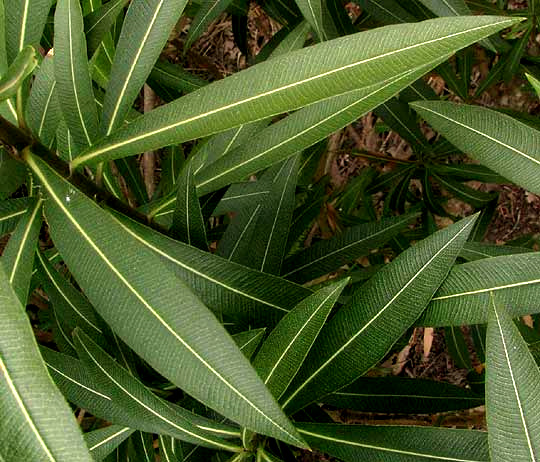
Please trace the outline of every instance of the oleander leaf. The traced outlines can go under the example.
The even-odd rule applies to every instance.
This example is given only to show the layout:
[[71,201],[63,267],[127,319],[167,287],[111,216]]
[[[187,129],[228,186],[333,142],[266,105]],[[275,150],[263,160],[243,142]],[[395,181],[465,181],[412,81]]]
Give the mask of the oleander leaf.
[[336,283],[324,287],[302,301],[285,316],[281,320],[262,345],[253,362],[254,367],[268,388],[278,400],[283,394],[301,366],[342,291],[350,280],[346,278]]
[[323,41],[335,38],[338,36],[336,27],[330,15],[325,1],[321,0],[295,0],[295,2],[305,19],[310,25],[313,30],[320,41]]
[[486,382],[486,407],[488,432],[491,460],[495,462],[512,460],[517,462],[526,461],[537,462],[540,458],[540,403],[536,398],[540,392],[540,371],[525,341],[521,336],[511,317],[494,293],[490,293],[490,300],[487,335]]
[[92,459],[85,445],[79,428],[69,407],[49,376],[39,352],[35,338],[24,308],[11,288],[7,276],[0,264],[0,298],[2,302],[0,313],[0,322],[4,330],[0,340],[0,411],[2,415],[0,422],[0,431],[3,443],[0,449],[0,458],[6,460],[91,462]]
[[426,101],[413,103],[412,107],[438,131],[461,150],[486,166],[512,181],[536,194],[540,194],[540,157],[538,153],[540,144],[540,132],[502,113],[489,109],[446,102],[439,102]]
[[239,348],[244,354],[250,360],[257,349],[264,336],[266,329],[264,328],[260,328],[258,329],[253,329],[236,334],[232,335],[233,340],[234,340]]
[[108,135],[122,124],[124,119],[157,60],[167,40],[172,29],[180,17],[188,0],[132,0],[124,20],[115,55],[105,96],[101,126],[102,133]]
[[26,212],[29,206],[33,200],[27,197],[22,198],[10,199],[0,201],[0,236],[2,236],[13,231],[17,223]]
[[304,364],[287,391],[283,407],[288,410],[298,410],[328,394],[337,391],[357,379],[383,358],[390,348],[418,318],[449,271],[473,227],[477,216],[472,216],[434,234],[404,251],[391,263],[385,266],[354,293],[350,301],[334,315],[330,322],[326,324],[310,352]]
[[101,6],[84,17],[84,24],[87,46],[88,56],[92,57],[98,49],[116,21],[118,16],[128,2],[128,0],[112,0]]
[[325,138],[337,130],[349,124],[393,95],[430,69],[434,65],[423,65],[418,68],[409,69],[395,77],[359,90],[352,91],[305,107],[262,131],[247,143],[231,151],[200,171],[196,177],[198,191],[200,195],[213,191],[234,182],[243,181],[251,174],[285,159]]
[[346,462],[356,462],[362,460],[373,460],[389,462],[437,461],[466,462],[489,462],[487,432],[431,427],[400,426],[402,425],[383,426],[301,423],[296,425],[300,432],[313,447],[340,459]]
[[464,246],[460,255],[461,258],[471,261],[499,256],[534,252],[530,248],[505,245],[498,245],[490,243],[476,242],[467,242]]
[[54,56],[48,54],[42,62],[33,82],[25,112],[25,120],[28,126],[36,137],[46,146],[50,147],[54,140],[62,115],[57,96],[56,87],[56,82],[54,66]]
[[67,334],[66,340],[73,348],[72,337],[73,330],[78,327],[97,342],[102,345],[107,341],[103,336],[103,322],[92,306],[82,293],[80,292],[56,270],[43,253],[37,250],[36,257],[37,276],[53,307],[55,315],[60,325],[60,329]]
[[330,239],[320,241],[286,259],[283,265],[282,276],[298,283],[303,283],[336,270],[341,266],[369,253],[370,251],[383,245],[417,219],[418,214],[414,213],[384,219],[379,222],[358,225],[347,229],[341,234]]
[[121,215],[114,214],[119,224],[139,242],[159,255],[178,277],[187,283],[196,294],[215,312],[246,322],[267,326],[268,322],[273,323],[284,315],[299,301],[311,294],[310,290],[272,275],[268,275],[228,261],[223,258],[181,243]]
[[98,117],[87,58],[86,42],[84,32],[83,20],[80,2],[76,0],[58,0],[55,13],[54,58],[56,89],[64,120],[77,151],[92,144],[98,133]]
[[307,105],[311,103],[389,79],[419,65],[441,59],[457,50],[516,22],[516,19],[483,16],[473,17],[442,18],[422,23],[391,26],[336,39],[266,61],[187,95],[173,102],[154,110],[105,138],[83,154],[73,165],[92,164],[201,137]]
[[531,85],[535,91],[538,97],[540,97],[540,82],[537,78],[530,74],[526,74],[528,73],[525,74]]
[[23,50],[26,45],[38,46],[42,35],[50,8],[53,0],[4,0],[4,7],[6,14],[6,39],[8,63],[12,63],[18,54]]
[[453,268],[434,296],[423,315],[418,321],[418,325],[429,326],[456,326],[470,324],[480,324],[487,323],[490,292],[494,292],[501,303],[508,307],[512,316],[517,316],[540,312],[540,279],[538,273],[538,265],[540,265],[540,252],[530,252],[521,254],[497,256],[457,265]]
[[16,95],[18,90],[22,86],[24,81],[33,71],[36,67],[38,63],[36,52],[36,50],[30,45],[23,48],[9,67],[7,71],[0,79],[0,103]]
[[416,21],[417,19],[407,11],[400,6],[400,3],[395,0],[358,0],[359,5],[384,24],[405,23],[411,23]]
[[[65,354],[41,346],[41,352],[48,369],[57,386],[68,400],[79,407],[87,410],[96,416],[111,422],[137,429],[152,431],[156,431],[155,422],[141,419],[139,414],[121,406],[110,392],[110,388],[99,383],[88,372],[81,361]],[[172,403],[168,403],[173,415],[180,415],[180,420],[188,419],[199,428],[216,436],[226,438],[234,435],[235,429],[227,425],[217,423],[188,411]]]
[[193,171],[194,163],[194,157],[191,157],[183,166],[178,179],[175,207],[171,229],[170,230],[171,236],[191,246],[196,247],[204,251],[208,250],[208,245],[206,235],[206,227],[196,190]]
[[20,219],[14,232],[11,236],[0,259],[0,263],[4,270],[9,282],[22,305],[26,306],[32,273],[33,263],[42,221],[42,213],[43,199],[39,198],[30,203],[26,212]]
[[201,35],[211,23],[213,21],[227,9],[232,2],[232,0],[206,0],[201,3],[197,12],[190,25],[183,49],[188,50],[191,46]]
[[117,362],[104,351],[80,330],[76,330],[74,335],[77,353],[85,367],[85,371],[104,393],[111,398],[115,405],[125,409],[125,413],[136,415],[147,427],[143,430],[158,433],[165,433],[187,442],[223,450],[236,451],[240,449],[235,445],[222,440],[209,432],[204,431],[197,427],[195,423],[188,419],[189,413],[179,414],[170,404],[151,393],[143,384],[126,370],[120,367]]
[[173,274],[157,256],[126,231],[111,215],[85,196],[33,154],[28,153],[27,162],[49,198],[46,204],[46,214],[52,238],[70,270],[96,310],[123,341],[156,370],[187,393],[223,415],[253,430],[299,446],[305,446],[292,425],[221,324],[184,283]]
[[114,425],[115,424],[86,433],[84,436],[88,449],[94,460],[100,461],[114,450],[134,432],[134,430],[124,426]]
[[339,409],[349,409],[364,412],[378,412],[404,414],[427,413],[445,412],[476,407],[484,404],[484,397],[477,395],[466,389],[449,383],[432,380],[389,376],[390,377],[362,377],[350,385],[334,393],[325,396],[322,400],[325,404],[333,406]]
[[466,16],[472,14],[469,8],[464,0],[420,0],[422,4],[423,4],[438,16]]

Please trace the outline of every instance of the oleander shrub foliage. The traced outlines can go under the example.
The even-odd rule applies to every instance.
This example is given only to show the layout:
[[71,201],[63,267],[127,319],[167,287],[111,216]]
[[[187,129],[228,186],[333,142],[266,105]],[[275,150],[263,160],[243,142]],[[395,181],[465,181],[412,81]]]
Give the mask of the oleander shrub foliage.
[[[231,15],[235,44],[248,56],[247,0],[2,0],[0,14],[0,229],[5,237],[0,272],[0,461],[292,461],[308,448],[344,461],[540,461],[540,317],[540,256],[523,243],[499,247],[482,242],[498,197],[466,182],[513,183],[540,195],[540,136],[538,121],[530,115],[481,107],[479,98],[487,88],[518,76],[532,99],[540,88],[536,36],[538,1],[530,0],[526,9],[514,11],[504,1],[422,0],[359,0],[353,21],[341,0],[266,0],[259,5],[281,28],[243,70],[213,83],[160,55],[181,18],[192,18],[182,50],[187,53],[221,13]],[[328,186],[328,137],[373,110],[383,129],[396,131],[412,149],[411,159],[380,169],[385,159],[368,152],[350,152],[372,159],[372,164],[341,189]],[[465,388],[431,380],[367,374],[420,327],[444,327],[449,350],[459,366],[470,370]],[[321,406],[370,412],[424,414],[473,408],[486,404],[487,431],[423,426],[351,425],[334,423]],[[339,228],[330,239],[306,239],[326,202],[338,213]],[[154,155],[159,166],[157,189],[150,191],[140,171],[141,158]],[[477,212],[458,220],[444,205],[450,196],[466,202]],[[160,97],[155,109],[145,110],[140,97],[144,84]],[[427,73],[440,75],[448,88],[440,96],[426,83]],[[474,68],[480,58],[490,68],[486,78],[473,84]],[[31,323],[25,309],[33,297],[45,304]],[[435,215],[454,223],[437,230]],[[470,326],[471,343],[463,337],[462,325]],[[370,265],[355,263],[366,256]],[[375,208],[375,194],[384,205]]]

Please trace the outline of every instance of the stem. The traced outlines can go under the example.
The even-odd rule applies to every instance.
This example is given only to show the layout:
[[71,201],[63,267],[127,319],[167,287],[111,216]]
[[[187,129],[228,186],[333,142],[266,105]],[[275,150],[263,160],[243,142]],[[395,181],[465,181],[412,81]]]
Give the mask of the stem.
[[[65,162],[25,131],[15,126],[0,116],[0,142],[15,149],[21,154],[23,150],[28,149],[35,155],[39,157],[64,178],[85,194],[93,199],[97,202],[115,210],[143,224],[151,226],[161,232],[165,231],[154,223],[150,223],[148,217],[130,207],[107,191],[97,186],[82,174],[76,171],[71,172],[69,164]],[[21,162],[24,159],[15,157]]]
[[23,91],[23,86],[22,86],[17,89],[16,103],[16,110],[19,127],[24,130],[27,130],[27,128],[24,116],[23,92]]

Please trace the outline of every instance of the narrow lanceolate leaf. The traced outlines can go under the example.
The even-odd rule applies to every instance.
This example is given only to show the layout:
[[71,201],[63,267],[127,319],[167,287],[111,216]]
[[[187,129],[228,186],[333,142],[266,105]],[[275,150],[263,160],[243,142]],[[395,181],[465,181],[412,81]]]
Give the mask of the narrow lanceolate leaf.
[[6,35],[8,62],[11,63],[26,45],[38,45],[40,41],[47,18],[52,2],[51,0],[4,0],[4,6],[6,17]]
[[286,242],[295,206],[295,194],[299,164],[299,156],[294,156],[277,166],[278,171],[270,184],[269,194],[266,201],[262,203],[261,209],[254,227],[251,242],[251,254],[247,259],[249,266],[266,273],[279,275],[283,258],[286,250]]
[[540,141],[540,132],[502,113],[489,109],[446,102],[425,102],[412,103],[413,108],[437,130],[461,150],[488,167],[512,181],[535,193],[540,194],[540,157],[539,153]]
[[297,410],[329,393],[336,391],[356,380],[379,361],[420,315],[447,274],[471,231],[477,217],[473,216],[462,220],[454,225],[436,233],[413,246],[401,254],[390,264],[385,266],[353,294],[352,299],[332,319],[324,328],[309,354],[305,364],[289,387],[284,407]]
[[32,86],[26,109],[25,121],[35,136],[46,146],[51,146],[56,134],[57,129],[62,115],[57,97],[56,88],[56,82],[54,66],[54,57],[51,55],[47,55],[42,62],[39,69],[36,73]]
[[206,236],[206,228],[195,186],[193,171],[194,159],[192,156],[184,165],[178,179],[175,212],[174,210],[173,219],[171,230],[171,235],[177,239],[182,241],[189,245],[204,250],[208,250],[208,246]]
[[487,432],[430,427],[400,426],[382,426],[301,423],[296,425],[299,431],[313,447],[340,459],[346,462],[354,462],[368,460],[390,462],[421,461],[482,462],[489,461]]
[[[158,431],[160,427],[156,428],[152,422],[141,418],[140,412],[132,412],[122,405],[122,401],[118,402],[108,392],[107,385],[96,381],[88,372],[81,362],[73,357],[42,347],[41,352],[50,373],[56,384],[64,396],[72,403],[79,407],[87,410],[94,415],[105,420],[135,429],[139,429],[151,432]],[[236,429],[230,426],[218,423],[197,415],[171,403],[167,404],[173,407],[174,415],[179,415],[183,418],[188,420],[202,430],[224,438],[235,436]]]
[[232,1],[233,0],[206,0],[201,3],[197,12],[189,28],[184,47],[185,50],[189,49],[193,43],[197,40],[210,24],[215,19],[222,13],[225,11]]
[[531,253],[533,250],[529,248],[503,245],[498,245],[489,243],[477,242],[467,242],[463,248],[460,257],[470,261],[499,256],[526,253]]
[[86,367],[86,371],[100,387],[117,405],[125,408],[126,412],[134,414],[156,433],[165,433],[187,442],[204,446],[236,452],[241,448],[198,428],[195,424],[173,409],[170,404],[154,395],[139,381],[127,371],[119,366],[118,363],[82,332],[78,330],[75,333],[75,343],[79,356]]
[[538,272],[538,268],[540,264],[540,251],[520,254],[500,256],[478,260],[455,266],[451,271],[431,301],[417,324],[427,326],[457,326],[471,324],[487,323],[490,292],[494,292],[500,302],[510,310],[511,316],[516,316],[540,312],[540,278]]
[[358,4],[377,19],[384,24],[404,23],[415,22],[417,19],[401,7],[399,2],[395,0],[359,0]]
[[0,261],[7,275],[9,282],[22,305],[26,306],[30,282],[32,275],[33,262],[42,221],[42,210],[43,200],[39,198],[28,207],[26,214],[22,216],[4,251]]
[[196,178],[199,195],[205,194],[234,182],[243,181],[251,174],[285,159],[317,142],[355,120],[387,99],[430,69],[434,65],[424,65],[418,68],[410,69],[401,74],[379,83],[313,104],[294,113],[288,117],[270,126],[254,137],[247,144],[240,146],[222,157],[198,174]]
[[160,54],[173,27],[179,18],[187,2],[186,0],[133,0],[130,5],[122,26],[122,30],[118,43],[104,102],[102,125],[102,132],[107,135],[122,124],[126,115],[151,71]]
[[521,336],[511,317],[495,295],[491,292],[487,334],[486,383],[486,409],[491,460],[495,462],[512,460],[518,462],[536,462],[540,460],[540,403],[537,398],[540,391],[540,371],[525,341]]
[[302,13],[305,19],[310,25],[320,41],[328,40],[334,38],[338,35],[335,26],[329,17],[329,13],[326,7],[326,2],[322,0],[295,0],[296,4]]
[[135,459],[141,462],[155,462],[155,453],[153,445],[153,435],[149,433],[145,432],[137,431],[130,438],[130,440],[133,452],[131,456],[137,458]]
[[279,399],[297,373],[301,366],[339,296],[349,281],[347,278],[321,289],[301,302],[285,316],[270,334],[263,344],[254,361],[254,366],[258,373],[274,396]]
[[[160,373],[186,392],[223,415],[253,430],[301,446],[305,446],[289,421],[223,327],[193,293],[162,262],[159,257],[144,246],[95,203],[86,197],[39,159],[29,153],[26,160],[49,197],[46,207],[46,214],[52,238],[72,273],[96,310],[115,331],[124,342]],[[183,310],[178,310],[179,301]],[[122,242],[121,246],[112,243]]]
[[416,379],[388,376],[390,377],[362,377],[344,389],[328,395],[323,398],[323,403],[342,409],[350,409],[365,412],[377,412],[405,414],[410,413],[435,413],[476,407],[484,404],[484,398],[474,394],[469,390],[448,383],[422,379]]
[[55,20],[54,55],[55,75],[57,83],[56,89],[63,116],[75,145],[79,149],[91,145],[98,133],[98,119],[97,112],[88,63],[82,13],[80,3],[76,0],[59,0],[56,7]]
[[471,11],[464,0],[420,0],[423,4],[438,16],[455,16],[472,15]]
[[526,74],[526,76],[529,81],[531,85],[535,91],[538,97],[540,97],[540,81],[535,77],[530,74]]
[[114,0],[106,3],[91,13],[85,16],[84,21],[85,33],[87,42],[88,56],[92,57],[99,47],[106,36],[110,31],[118,16],[127,3],[127,0]]
[[340,235],[328,240],[319,241],[312,246],[290,257],[284,261],[282,276],[296,282],[303,283],[330,272],[336,270],[341,266],[369,253],[373,249],[379,247],[403,230],[417,218],[419,214],[406,214],[393,218],[384,219],[379,222],[359,225],[346,230]]
[[186,282],[197,295],[214,311],[241,321],[259,325],[264,321],[264,326],[274,323],[284,315],[302,299],[311,294],[310,290],[271,275],[264,274],[241,265],[230,262],[225,259],[174,240],[149,228],[120,215],[115,215],[122,228],[140,243],[159,255],[181,280]]
[[16,95],[18,90],[21,86],[26,78],[30,75],[37,65],[38,63],[35,49],[31,46],[27,46],[20,52],[0,80],[0,101],[4,101]]
[[76,327],[80,328],[92,338],[102,345],[107,341],[103,336],[102,323],[94,309],[85,297],[59,273],[42,253],[39,250],[36,255],[36,265],[38,269],[37,275],[52,304],[56,316],[61,326],[62,331],[66,333],[71,342],[73,332]]
[[391,26],[340,38],[269,60],[183,97],[176,101],[152,111],[103,140],[77,160],[77,165],[84,163],[95,163],[201,137],[253,121],[298,108],[317,101],[370,85],[403,73],[415,66],[438,59],[516,22],[514,19],[482,16],[471,18],[443,18],[422,23]]
[[264,328],[259,328],[241,332],[232,336],[237,345],[247,358],[250,359],[255,352],[264,336],[266,329]]
[[131,435],[135,431],[127,427],[113,424],[101,429],[95,430],[85,434],[84,438],[90,452],[94,460],[101,460],[109,454]]
[[15,199],[11,199],[0,201],[0,236],[2,236],[13,231],[16,224],[26,212],[29,206],[34,201],[28,198],[19,198]]
[[67,461],[82,462],[92,461],[71,410],[49,376],[42,360],[30,325],[24,309],[11,287],[4,269],[0,266],[0,298],[2,302],[0,313],[0,323],[5,331],[0,338],[0,412],[2,416],[0,427],[3,443],[0,449],[0,460],[17,460],[59,462]]

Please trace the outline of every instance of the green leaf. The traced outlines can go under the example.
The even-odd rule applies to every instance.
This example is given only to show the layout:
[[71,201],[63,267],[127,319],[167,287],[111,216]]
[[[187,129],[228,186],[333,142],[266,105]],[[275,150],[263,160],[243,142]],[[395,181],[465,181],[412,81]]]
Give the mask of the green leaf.
[[537,461],[540,457],[540,403],[537,399],[540,389],[540,371],[531,353],[510,316],[493,293],[491,292],[487,335],[486,382],[486,408],[491,461]]
[[359,0],[358,4],[375,18],[384,24],[405,23],[412,23],[418,21],[415,17],[401,7],[399,3],[395,0]]
[[264,342],[253,363],[254,367],[268,388],[278,401],[287,388],[300,368],[339,296],[350,280],[346,278],[336,283],[331,284],[321,289],[302,301],[281,320]]
[[472,14],[470,10],[464,0],[420,0],[422,4],[428,8],[434,13],[438,16],[467,16]]
[[124,20],[113,63],[104,102],[103,114],[101,124],[102,133],[108,135],[122,124],[126,115],[151,71],[165,44],[173,27],[176,23],[185,7],[187,0],[153,0],[149,2],[145,0],[132,0]]
[[51,55],[47,55],[42,62],[38,71],[36,72],[25,111],[25,120],[28,126],[36,137],[46,146],[50,147],[54,140],[62,115],[57,97],[54,64],[54,57]]
[[135,460],[143,462],[155,462],[155,451],[153,445],[153,435],[149,433],[137,431],[130,438],[131,445],[130,449],[132,450],[131,457],[137,458]]
[[460,255],[461,258],[471,261],[505,255],[509,255],[532,252],[532,249],[524,247],[519,247],[504,245],[498,245],[489,243],[475,242],[467,242],[464,246]]
[[184,459],[181,454],[178,454],[176,441],[172,438],[164,435],[159,435],[159,449],[162,462],[182,462]]
[[288,389],[284,408],[298,410],[310,403],[353,382],[384,357],[390,348],[418,318],[447,274],[472,229],[477,216],[472,216],[432,235],[403,252],[391,263],[385,266],[354,293],[351,299],[331,320],[324,328],[314,345],[303,367]]
[[27,175],[27,170],[24,165],[24,164],[14,159],[10,155],[5,149],[0,147],[0,177],[3,181],[0,181],[0,200],[6,199],[18,189],[25,180]]
[[480,324],[488,322],[489,292],[495,292],[499,301],[509,307],[512,316],[516,316],[540,312],[540,279],[538,273],[538,268],[540,264],[540,251],[520,254],[500,256],[479,260],[455,266],[441,285],[425,312],[419,320],[418,325],[429,326],[456,326],[470,324]]
[[[83,366],[82,362],[70,356],[42,347],[41,352],[51,375],[60,390],[68,400],[79,407],[87,410],[96,416],[106,420],[136,429],[146,430],[153,432],[163,428],[164,423],[157,419],[158,428],[156,430],[156,420],[149,420],[141,419],[141,412],[133,412],[128,408],[122,406],[122,400],[119,402],[113,399],[114,393],[110,394],[110,385],[96,381]],[[221,424],[193,413],[168,401],[165,405],[171,408],[167,412],[172,415],[190,422],[203,432],[208,432],[215,436],[225,438],[238,437],[239,433],[237,429],[228,425]]]
[[430,166],[430,170],[434,171],[439,175],[449,176],[462,181],[476,180],[488,183],[508,183],[508,180],[490,169],[482,165],[466,163],[457,163],[452,165],[443,164]]
[[286,241],[295,205],[295,191],[299,164],[297,155],[276,166],[277,172],[269,185],[269,193],[265,201],[261,204],[261,208],[253,227],[252,236],[249,243],[250,253],[244,261],[250,266],[263,272],[273,274],[279,274],[283,258],[286,250],[284,245]]
[[98,118],[94,95],[88,66],[86,44],[81,7],[78,0],[58,0],[55,15],[54,59],[57,95],[65,121],[76,148],[81,149],[92,144],[98,133]]
[[540,98],[540,82],[537,78],[530,74],[527,73],[525,74],[531,85],[535,91],[538,97]]
[[311,26],[319,40],[319,41],[323,41],[335,38],[338,36],[337,30],[333,22],[326,5],[326,1],[322,0],[295,0],[295,2],[305,19]]
[[322,400],[325,404],[333,406],[339,409],[350,409],[363,412],[377,412],[406,414],[443,412],[476,407],[484,404],[484,398],[474,394],[469,390],[448,383],[422,379],[416,379],[388,376],[390,377],[364,377],[359,379],[352,384],[337,392],[325,396]]
[[356,462],[362,460],[374,460],[387,462],[432,461],[472,462],[489,461],[487,433],[479,431],[462,430],[431,427],[402,426],[398,425],[388,426],[381,426],[301,423],[297,425],[299,431],[313,447],[339,458],[346,462]]
[[134,430],[127,427],[113,424],[103,428],[89,432],[84,435],[85,441],[94,460],[101,460],[114,450],[134,432]]
[[234,182],[241,181],[257,171],[279,162],[312,145],[339,129],[349,124],[393,95],[409,83],[415,80],[433,66],[425,65],[408,70],[397,76],[360,90],[350,92],[311,105],[299,110],[267,128],[244,145],[230,152],[199,173],[196,178],[199,194],[205,194]]
[[25,197],[21,198],[4,200],[0,201],[0,236],[2,236],[13,231],[18,221],[26,212],[33,199]]
[[38,46],[40,41],[52,2],[52,0],[4,0],[4,7],[6,14],[6,36],[8,63],[13,62],[26,45],[31,45]]
[[165,87],[172,92],[178,98],[182,92],[187,93],[198,89],[208,84],[208,82],[186,71],[181,67],[163,60],[158,60],[150,73],[149,80],[150,84],[154,89],[157,92],[156,84]]
[[30,204],[25,214],[20,219],[14,232],[11,236],[0,260],[2,266],[9,281],[22,306],[26,306],[32,271],[35,252],[41,227],[43,199],[39,198]]
[[257,349],[264,336],[266,329],[264,328],[259,328],[241,332],[232,336],[238,347],[244,354],[250,360]]
[[493,170],[512,181],[536,194],[540,194],[540,177],[539,173],[540,161],[539,149],[540,143],[540,132],[508,116],[489,109],[446,102],[439,102],[425,101],[413,103],[412,107],[438,131],[447,138],[460,149]]
[[446,347],[456,366],[463,369],[472,370],[473,368],[467,343],[466,342],[463,333],[459,327],[455,326],[449,326],[444,329]]
[[136,416],[137,420],[144,421],[145,431],[151,431],[157,433],[165,433],[191,443],[235,452],[240,448],[198,428],[194,423],[188,420],[189,412],[185,411],[183,415],[176,411],[165,401],[152,394],[143,384],[124,369],[119,367],[118,363],[95,344],[92,340],[79,330],[76,330],[74,336],[77,351],[81,360],[86,367],[86,371],[104,393],[111,398],[115,405],[125,409],[125,412]]
[[134,157],[129,157],[116,160],[115,165],[125,181],[127,186],[138,204],[144,204],[148,202],[148,196],[144,182],[140,170],[138,160]]
[[208,250],[208,245],[206,237],[206,228],[195,186],[193,173],[194,157],[192,157],[185,162],[178,178],[176,202],[171,230],[171,235],[177,239],[191,246],[196,247],[202,250]]
[[[192,292],[163,264],[159,258],[130,234],[110,215],[72,186],[38,158],[29,153],[27,162],[49,196],[46,206],[46,214],[51,235],[70,270],[96,310],[124,342],[160,373],[189,394],[225,416],[255,431],[273,436],[296,445],[305,446],[289,421],[220,323]],[[178,302],[182,302],[182,310],[177,310]]]
[[416,65],[440,59],[458,49],[515,23],[516,19],[484,17],[443,18],[424,23],[391,26],[344,37],[272,59],[208,86],[152,111],[106,138],[84,153],[73,165],[92,164],[201,137],[304,106],[322,99],[369,86],[407,71]]
[[3,460],[54,461],[90,462],[92,459],[87,450],[80,431],[71,410],[49,376],[40,355],[33,332],[24,309],[10,286],[8,278],[2,267],[0,267],[0,297],[2,301],[2,308],[0,312],[0,323],[5,331],[0,338],[0,412],[3,417],[0,421],[0,432],[3,442],[0,452],[0,456]]
[[271,275],[268,275],[228,261],[215,255],[205,252],[169,238],[151,229],[120,215],[115,215],[121,227],[139,242],[159,255],[175,273],[182,280],[215,312],[248,322],[266,325],[273,323],[284,315],[299,301],[311,294],[310,290]]
[[22,49],[8,69],[6,73],[0,79],[0,101],[6,100],[16,95],[18,90],[22,85],[24,81],[34,70],[38,63],[35,49],[31,46],[28,46]]
[[188,50],[191,46],[201,35],[214,20],[225,11],[232,2],[232,0],[207,0],[202,2],[197,12],[190,25],[184,45],[184,50]]
[[449,192],[458,198],[470,204],[475,207],[482,207],[491,202],[497,197],[497,192],[488,193],[475,189],[449,178],[433,174],[434,179]]
[[414,213],[391,218],[384,219],[379,222],[359,225],[347,229],[341,234],[328,240],[320,241],[285,260],[283,265],[282,276],[296,282],[303,283],[336,270],[341,266],[369,253],[372,249],[380,247],[418,218],[418,214]]
[[79,327],[88,335],[104,347],[107,340],[103,337],[103,322],[84,295],[80,292],[59,273],[42,253],[38,250],[36,259],[37,273],[42,286],[54,308],[55,315],[59,322],[61,328],[67,335],[67,340],[73,347],[72,340],[72,334],[75,328]]
[[128,2],[128,0],[112,0],[85,16],[84,21],[85,34],[87,42],[88,56],[92,57],[98,49],[116,21],[118,16]]

